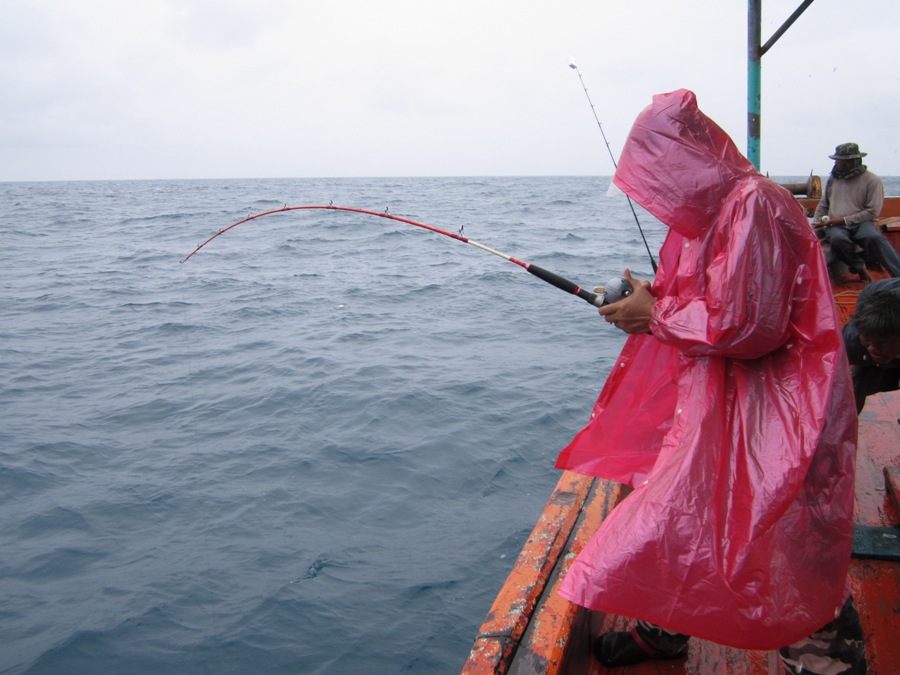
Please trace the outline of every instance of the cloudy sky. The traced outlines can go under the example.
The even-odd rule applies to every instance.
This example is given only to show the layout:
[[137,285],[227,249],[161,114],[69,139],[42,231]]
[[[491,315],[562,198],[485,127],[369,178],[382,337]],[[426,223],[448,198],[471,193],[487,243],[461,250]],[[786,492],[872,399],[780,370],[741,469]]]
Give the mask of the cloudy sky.
[[[616,156],[635,116],[656,93],[686,87],[696,91],[700,104],[746,151],[747,0],[21,0],[0,0],[0,181],[98,179],[472,175],[608,175],[612,165],[576,72],[567,66],[575,59]],[[866,164],[881,175],[900,175],[899,3],[894,0],[817,0],[763,59],[762,171],[781,176],[828,173],[833,146],[852,139],[870,153]],[[763,0],[763,41],[767,40],[801,0]]]

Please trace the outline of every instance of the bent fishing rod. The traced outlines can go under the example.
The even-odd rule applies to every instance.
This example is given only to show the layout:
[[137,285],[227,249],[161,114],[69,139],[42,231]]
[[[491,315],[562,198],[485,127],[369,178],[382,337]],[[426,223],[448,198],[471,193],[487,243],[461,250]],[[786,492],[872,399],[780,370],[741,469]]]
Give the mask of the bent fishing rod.
[[[617,169],[617,163],[605,134],[594,105],[589,94],[580,71],[574,60],[570,60],[569,67],[575,70],[578,76],[596,121],[612,162],[615,169]],[[653,271],[657,273],[657,264],[650,249],[632,201],[630,197],[626,194],[626,198],[636,223],[650,260]]]
[[630,284],[622,278],[614,278],[604,287],[597,287],[596,292],[591,292],[568,280],[546,269],[520,260],[463,236],[461,227],[459,233],[454,233],[426,224],[391,214],[387,211],[379,212],[364,209],[330,205],[319,205],[288,206],[251,215],[220,230],[200,244],[180,262],[186,262],[210,242],[241,224],[278,213],[305,210],[327,210],[348,212],[380,217],[415,226],[450,238],[472,246],[516,264],[542,280],[566,292],[574,295],[597,307],[612,303],[630,295],[632,290]]

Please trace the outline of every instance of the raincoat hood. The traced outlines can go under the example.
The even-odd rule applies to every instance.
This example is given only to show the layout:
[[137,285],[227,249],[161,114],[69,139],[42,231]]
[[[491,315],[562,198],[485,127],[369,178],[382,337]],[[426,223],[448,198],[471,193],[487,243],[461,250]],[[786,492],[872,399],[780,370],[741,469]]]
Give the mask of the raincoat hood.
[[719,206],[738,180],[756,172],[755,168],[738,150],[727,134],[714,122],[699,110],[694,92],[683,89],[654,96],[651,104],[639,114],[626,141],[613,182],[628,195],[666,225],[686,237],[694,237],[711,227],[719,212]]

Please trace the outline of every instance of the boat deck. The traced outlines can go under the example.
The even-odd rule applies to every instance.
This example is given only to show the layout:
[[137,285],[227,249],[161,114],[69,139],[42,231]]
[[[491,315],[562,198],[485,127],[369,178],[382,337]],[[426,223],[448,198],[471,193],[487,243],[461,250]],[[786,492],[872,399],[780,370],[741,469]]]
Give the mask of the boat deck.
[[[564,472],[481,628],[462,672],[468,674],[497,673],[523,674],[600,673],[607,672],[591,654],[592,637],[608,630],[629,630],[632,619],[588,611],[559,597],[555,590],[568,567],[609,512],[631,489],[615,482]],[[857,466],[855,516],[858,534],[896,536],[900,522],[900,391],[869,397],[860,418]],[[855,543],[849,581],[865,630],[870,674],[890,675],[900,673],[900,562],[872,557],[871,539],[862,537]],[[609,672],[628,672],[636,675],[677,674],[775,675],[782,672],[777,653],[739,650],[692,638],[688,657],[679,661],[651,662]],[[851,315],[863,284],[849,277],[835,281],[835,301],[843,324]],[[885,223],[888,237],[900,237],[900,217]],[[867,528],[894,528],[884,533]],[[873,277],[885,276],[876,270]]]
[[[561,576],[612,507],[627,494],[628,488],[619,484],[564,472],[544,512],[523,549],[509,579],[483,625],[462,673],[601,673],[606,671],[591,655],[589,646],[594,635],[610,630],[627,630],[632,624],[631,619],[587,611],[560,598],[555,592]],[[856,523],[863,526],[896,527],[900,521],[900,507],[897,502],[900,491],[900,391],[870,397],[861,416],[857,472]],[[866,633],[870,674],[900,674],[900,650],[897,643],[900,632],[900,562],[853,556],[849,581]],[[694,638],[687,658],[681,661],[645,663],[627,670],[636,675],[654,675],[660,673],[759,675],[781,673],[776,652],[753,652],[730,648]]]

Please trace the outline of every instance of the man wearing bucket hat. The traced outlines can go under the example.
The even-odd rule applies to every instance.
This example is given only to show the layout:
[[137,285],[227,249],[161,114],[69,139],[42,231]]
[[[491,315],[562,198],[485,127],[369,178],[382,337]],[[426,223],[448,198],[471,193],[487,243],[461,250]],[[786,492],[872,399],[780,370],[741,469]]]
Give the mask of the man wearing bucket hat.
[[829,243],[835,262],[841,262],[868,284],[872,280],[856,250],[857,245],[861,247],[866,261],[882,266],[893,277],[900,277],[900,258],[891,245],[875,227],[874,222],[881,212],[884,190],[882,180],[862,163],[862,158],[868,154],[860,151],[857,143],[844,143],[837,146],[834,154],[828,156],[836,162],[827,183],[825,191],[815,211],[813,224],[816,229],[824,228],[824,237]]

